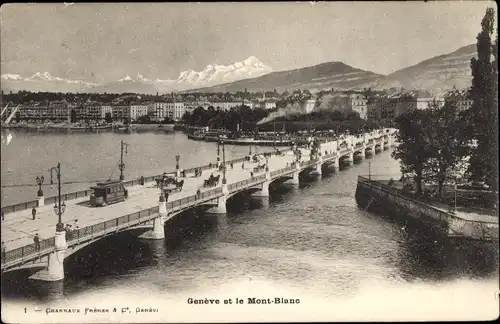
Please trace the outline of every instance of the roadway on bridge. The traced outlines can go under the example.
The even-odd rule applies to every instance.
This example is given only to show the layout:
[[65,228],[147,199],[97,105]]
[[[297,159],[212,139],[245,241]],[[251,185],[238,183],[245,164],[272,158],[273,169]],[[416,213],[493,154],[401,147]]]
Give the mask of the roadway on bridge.
[[[143,186],[136,186],[128,187],[129,196],[126,201],[102,207],[89,207],[89,196],[66,201],[66,210],[62,217],[63,224],[71,224],[74,230],[76,225],[80,228],[92,225],[146,209],[157,206],[160,192],[155,183],[147,183]],[[37,209],[36,217],[33,221],[30,209],[7,214],[2,222],[1,231],[2,239],[5,243],[7,251],[33,243],[33,237],[37,232],[43,240],[54,236],[58,216],[54,212],[54,205],[48,205]],[[170,194],[168,201],[172,201],[196,194],[199,187],[202,192],[213,188],[202,188],[203,182],[212,173],[216,176],[221,174],[220,187],[222,180],[222,173],[215,169],[204,170],[201,177],[196,177],[192,174],[187,174],[184,180],[183,191]],[[256,165],[266,163],[264,158],[261,162],[255,163],[244,162],[245,169],[242,169],[242,163],[234,164],[232,169],[228,165],[226,175],[228,185],[250,178],[250,173]],[[269,172],[284,168],[295,159],[291,151],[282,156],[270,156],[269,161]],[[302,161],[309,161],[309,150],[302,149]],[[254,175],[259,175],[266,171],[262,171]]]

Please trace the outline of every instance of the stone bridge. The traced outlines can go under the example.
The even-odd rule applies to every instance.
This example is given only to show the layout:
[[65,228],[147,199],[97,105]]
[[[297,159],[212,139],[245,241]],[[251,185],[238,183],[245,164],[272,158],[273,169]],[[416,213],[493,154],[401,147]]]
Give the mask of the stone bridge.
[[[54,232],[55,219],[52,215],[52,206],[44,206],[43,198],[38,202],[40,218],[35,221],[31,220],[31,214],[23,210],[10,212],[2,223],[2,239],[9,243],[9,249],[2,254],[1,273],[26,268],[36,268],[40,270],[29,278],[47,281],[55,281],[64,279],[64,259],[85,247],[105,237],[133,229],[142,228],[146,230],[140,237],[144,239],[165,239],[164,225],[168,220],[185,211],[200,206],[205,206],[207,213],[226,213],[226,201],[238,193],[246,192],[259,196],[269,197],[269,186],[274,182],[287,182],[299,185],[299,174],[306,173],[321,175],[323,166],[338,168],[342,162],[352,162],[357,157],[364,159],[365,155],[387,148],[393,144],[394,130],[384,129],[357,136],[343,136],[333,141],[321,143],[318,149],[313,150],[312,146],[283,150],[266,155],[257,163],[249,156],[230,161],[225,161],[225,172],[216,166],[202,167],[213,174],[226,175],[226,181],[212,188],[203,188],[202,184],[206,176],[198,177],[190,176],[191,169],[186,176],[184,188],[181,192],[170,195],[171,201],[166,201],[155,185],[149,187],[147,183],[129,186],[129,198],[124,202],[102,207],[89,207],[88,197],[80,197],[76,194],[75,199],[67,201],[65,221],[77,220],[82,228],[69,232]],[[41,240],[39,248],[29,243],[33,235],[29,233],[37,232],[47,239]],[[254,167],[265,163],[265,168],[257,172]]]

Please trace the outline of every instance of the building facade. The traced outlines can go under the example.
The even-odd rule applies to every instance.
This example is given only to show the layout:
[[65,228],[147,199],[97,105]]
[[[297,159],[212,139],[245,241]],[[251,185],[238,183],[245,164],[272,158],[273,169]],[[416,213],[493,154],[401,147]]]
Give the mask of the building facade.
[[137,121],[138,118],[142,116],[148,115],[148,111],[149,109],[148,105],[142,104],[132,104],[131,106],[130,104],[130,109],[129,114],[131,121]]
[[167,103],[166,113],[169,118],[175,121],[177,121],[181,119],[185,112],[185,109],[184,102],[170,102],[172,103]]
[[368,116],[367,111],[367,100],[363,95],[359,94],[353,94],[349,95],[343,94],[339,94],[341,95],[336,95],[331,98],[331,104],[335,110],[341,111],[346,114],[352,112],[357,112],[361,118],[366,120]]
[[129,122],[131,121],[130,116],[130,107],[129,105],[125,105],[115,104],[117,105],[112,105],[112,118],[114,121],[118,121],[125,122],[125,121]]
[[219,109],[225,111],[227,111],[233,108],[238,107],[242,105],[242,103],[241,101],[237,102],[227,101],[222,101],[218,102],[212,102],[211,104],[216,110]]

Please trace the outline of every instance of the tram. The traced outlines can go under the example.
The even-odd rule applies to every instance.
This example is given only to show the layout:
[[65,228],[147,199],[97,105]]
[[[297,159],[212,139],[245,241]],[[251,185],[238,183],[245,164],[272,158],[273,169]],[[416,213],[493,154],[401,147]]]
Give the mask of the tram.
[[92,187],[93,193],[90,198],[90,202],[91,206],[99,207],[114,203],[125,201],[128,197],[128,191],[124,186],[123,181],[119,180],[111,180],[101,183],[97,183],[97,185]]

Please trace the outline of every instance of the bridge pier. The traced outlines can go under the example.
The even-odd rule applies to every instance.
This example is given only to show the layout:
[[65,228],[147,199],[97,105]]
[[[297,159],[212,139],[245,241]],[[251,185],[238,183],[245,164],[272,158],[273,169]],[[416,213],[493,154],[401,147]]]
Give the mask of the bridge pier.
[[46,206],[44,204],[44,196],[37,196],[37,205],[38,207],[42,207]]
[[139,236],[139,238],[144,239],[154,240],[165,239],[165,233],[164,226],[167,214],[166,201],[164,195],[160,196],[158,217],[153,219],[153,229],[147,231]]
[[352,153],[349,153],[347,160],[348,162],[353,163],[354,161],[354,151],[350,152]]
[[66,239],[66,231],[55,232],[55,246],[56,250],[48,255],[48,265],[46,269],[41,270],[28,278],[30,279],[44,281],[58,281],[64,279],[64,262],[65,252],[67,248]]
[[266,181],[261,184],[261,190],[254,193],[252,196],[261,197],[269,197],[269,188],[271,177],[269,172],[266,172]]
[[297,163],[296,162],[295,169],[296,169],[292,174],[292,179],[288,182],[295,185],[299,185],[299,174],[301,170],[300,169],[300,165]]
[[318,157],[318,162],[315,166],[315,170],[314,173],[318,175],[322,175],[322,168],[323,160],[321,156]]
[[222,185],[222,190],[223,194],[221,197],[217,198],[217,206],[215,206],[207,210],[206,213],[215,214],[226,214],[227,212],[226,203],[229,192],[228,191],[227,185]]

